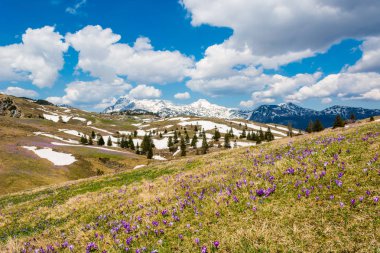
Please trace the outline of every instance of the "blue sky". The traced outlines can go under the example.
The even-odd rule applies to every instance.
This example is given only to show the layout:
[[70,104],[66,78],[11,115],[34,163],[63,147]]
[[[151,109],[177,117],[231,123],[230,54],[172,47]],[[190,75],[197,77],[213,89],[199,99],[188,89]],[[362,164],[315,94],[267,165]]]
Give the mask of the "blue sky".
[[276,1],[242,0],[233,4],[227,0],[204,1],[198,0],[170,1],[139,0],[113,1],[87,0],[42,0],[38,1],[2,0],[0,6],[0,92],[16,95],[47,99],[56,103],[66,103],[86,109],[98,111],[111,104],[120,96],[127,95],[138,99],[147,98],[167,99],[179,104],[189,103],[201,98],[229,107],[253,108],[261,104],[288,102],[294,102],[310,108],[321,109],[335,104],[379,108],[380,94],[380,22],[378,1],[365,1],[361,3],[349,0],[344,3],[337,1],[307,0],[300,5],[295,1]]

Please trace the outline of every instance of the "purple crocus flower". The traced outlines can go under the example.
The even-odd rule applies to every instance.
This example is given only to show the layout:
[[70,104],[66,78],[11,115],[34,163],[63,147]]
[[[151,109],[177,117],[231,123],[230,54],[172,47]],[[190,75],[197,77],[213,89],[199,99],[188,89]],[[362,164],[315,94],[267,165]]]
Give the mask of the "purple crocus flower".
[[356,200],[355,199],[351,199],[350,203],[351,203],[352,206],[355,206]]
[[206,246],[202,246],[201,251],[201,253],[207,253],[207,247]]
[[378,195],[377,197],[376,195],[373,199],[375,203],[378,203],[379,199]]
[[338,180],[335,180],[335,183],[340,187],[342,187],[342,181]]
[[195,243],[197,244],[201,243],[200,242],[199,238],[195,238]]
[[216,249],[218,249],[219,245],[220,245],[219,241],[214,241],[213,244]]
[[263,196],[265,193],[264,189],[259,189],[257,190],[256,191],[256,195],[259,196]]

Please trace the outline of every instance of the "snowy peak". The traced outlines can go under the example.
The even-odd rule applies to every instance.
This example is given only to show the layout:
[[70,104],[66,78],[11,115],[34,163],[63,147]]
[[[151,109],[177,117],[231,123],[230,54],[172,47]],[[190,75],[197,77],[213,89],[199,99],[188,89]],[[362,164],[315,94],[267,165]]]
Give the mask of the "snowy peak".
[[109,107],[105,109],[105,113],[117,112],[130,111],[144,111],[148,112],[155,113],[162,117],[172,117],[185,115],[192,116],[209,117],[231,119],[242,118],[247,119],[252,111],[241,111],[237,109],[229,108],[210,103],[208,100],[203,99],[199,99],[199,100],[187,105],[176,105],[169,101],[164,100],[146,99],[139,100],[126,97],[121,97],[114,105]]

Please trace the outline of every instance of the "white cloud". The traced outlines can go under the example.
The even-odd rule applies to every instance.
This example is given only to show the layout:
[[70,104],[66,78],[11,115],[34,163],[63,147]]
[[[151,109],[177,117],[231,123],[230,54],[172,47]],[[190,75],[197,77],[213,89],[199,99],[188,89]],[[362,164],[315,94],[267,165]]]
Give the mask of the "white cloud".
[[235,48],[243,48],[247,45],[253,51],[255,55],[268,57],[300,52],[307,50],[314,52],[319,52],[323,51],[335,43],[345,38],[359,38],[380,33],[380,2],[371,0],[358,1],[354,0],[334,0],[330,1],[322,0],[288,0],[284,1],[272,0],[238,0],[234,1],[226,0],[213,0],[209,1],[199,0],[181,0],[182,4],[190,12],[193,26],[204,24],[220,27],[230,27],[234,31],[229,41]]
[[328,97],[326,98],[324,98],[321,100],[322,104],[330,104],[332,101],[332,99]]
[[39,95],[36,91],[27,89],[22,89],[24,88],[9,86],[11,87],[8,87],[4,90],[0,91],[0,93],[6,94],[8,95],[12,95],[18,97],[23,97],[34,98],[38,96]]
[[153,87],[154,86],[149,86],[142,84],[144,85],[139,85],[132,89],[129,93],[130,96],[137,99],[156,98],[160,97],[161,96],[161,92],[160,90]]
[[63,41],[63,37],[58,33],[54,31],[54,27],[46,26],[39,29],[33,29],[29,28],[22,36],[22,43],[5,46],[0,47],[0,81],[30,81],[35,85],[41,88],[46,87],[52,87],[58,76],[58,71],[62,69],[64,64],[63,53],[67,51],[68,46]]
[[65,89],[65,95],[61,97],[48,97],[47,100],[53,103],[58,104],[98,104],[100,100],[104,103],[104,99],[108,99],[116,94],[123,94],[131,88],[131,84],[125,83],[123,79],[116,79],[111,82],[105,82],[101,80],[87,81],[76,81],[69,83]]
[[372,37],[366,38],[360,48],[362,50],[363,54],[360,60],[354,65],[348,68],[348,72],[380,72],[380,36],[378,37]]
[[174,95],[174,98],[179,99],[189,99],[191,97],[189,92],[186,92],[182,93],[178,93]]
[[252,100],[249,100],[245,101],[241,101],[240,104],[241,107],[251,107],[255,104],[254,103]]
[[309,86],[305,86],[301,88],[297,91],[287,97],[288,100],[302,101],[311,98],[320,98],[334,96],[344,99],[345,98],[350,98],[371,99],[376,100],[380,97],[376,95],[378,90],[380,89],[380,74],[372,72],[366,73],[344,73],[332,74],[327,76],[321,80],[314,84]]
[[193,66],[193,60],[177,51],[159,50],[154,50],[148,38],[141,37],[136,40],[133,47],[123,43],[119,43],[121,36],[112,32],[109,28],[104,29],[100,26],[87,26],[73,34],[70,33],[66,35],[66,40],[73,48],[79,52],[79,60],[77,68],[89,73],[94,77],[104,80],[112,80],[118,76],[126,76],[128,80],[136,82],[163,84],[182,81],[188,69]]
[[72,7],[68,7],[66,8],[66,12],[74,15],[78,14],[78,10],[84,5],[86,4],[87,0],[80,0]]

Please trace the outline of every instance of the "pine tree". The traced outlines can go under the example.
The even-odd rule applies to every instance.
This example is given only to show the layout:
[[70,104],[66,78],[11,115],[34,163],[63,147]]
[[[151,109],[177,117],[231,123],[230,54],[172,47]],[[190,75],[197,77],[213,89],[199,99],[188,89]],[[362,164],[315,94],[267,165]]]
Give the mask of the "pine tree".
[[153,157],[153,150],[152,146],[150,146],[147,152],[147,159],[152,159]]
[[174,144],[178,143],[178,135],[176,130],[175,129],[173,138]]
[[270,128],[268,127],[266,134],[265,132],[265,137],[266,141],[270,142],[270,141],[274,140],[274,136],[273,135]]
[[370,118],[371,123],[373,121],[375,121],[374,117],[372,115]]
[[135,150],[135,148],[133,140],[131,135],[129,135],[128,144],[129,148],[133,150]]
[[232,127],[231,127],[228,133],[231,137],[234,137],[234,135]]
[[226,133],[224,137],[224,148],[231,148],[230,141],[230,134]]
[[85,145],[86,143],[87,145],[88,141],[87,139],[83,134],[80,138],[80,143]]
[[107,146],[112,146],[112,141],[110,136],[109,135],[107,142]]
[[242,139],[247,137],[246,132],[246,131],[247,130],[243,129],[242,134],[240,136],[241,140]]
[[196,133],[198,130],[198,129],[197,125],[195,125],[194,130]]
[[350,118],[351,121],[354,122],[356,121],[356,117],[354,113],[351,113]]
[[191,142],[191,146],[194,148],[198,147],[197,146],[198,139],[196,134],[194,134],[194,135]]
[[203,135],[202,144],[202,154],[206,154],[208,150],[208,145],[207,140],[205,135]]
[[134,132],[134,137],[137,137],[138,133],[136,129]]
[[88,145],[93,145],[93,139],[90,135],[89,137],[88,141]]
[[259,133],[259,137],[258,138],[260,139],[260,143],[261,142],[265,140],[265,136],[264,133],[260,127]]
[[105,143],[105,142],[102,136],[101,135],[97,135],[99,136],[98,143],[99,146],[103,146]]
[[161,131],[159,134],[159,138],[162,139],[163,137]]
[[313,132],[313,128],[314,124],[312,120],[310,120],[306,129],[306,132],[310,133]]
[[136,145],[136,154],[140,154],[140,148],[138,142]]
[[319,132],[323,130],[324,130],[324,128],[320,120],[318,119],[317,118],[313,126],[313,132]]
[[234,141],[234,148],[237,148],[238,147],[236,139]]
[[252,136],[251,138],[251,133],[249,131],[247,135],[247,140],[251,140]]
[[187,145],[188,144],[190,143],[190,138],[186,130],[185,140]]
[[344,127],[345,123],[341,117],[340,115],[337,115],[334,122],[333,127],[333,129],[339,127]]
[[181,137],[180,142],[181,157],[182,156],[186,156],[186,143],[183,137]]
[[92,139],[95,139],[96,137],[96,135],[94,131],[92,131],[91,134]]
[[167,134],[168,130],[167,132],[167,128],[165,128],[164,133],[165,134]]
[[168,141],[167,145],[169,149],[174,145],[173,142],[173,138],[170,136],[168,140]]
[[216,128],[215,127],[213,139],[216,141],[220,141],[219,140],[221,136],[221,135],[218,129]]
[[293,137],[293,130],[292,125],[289,121],[288,123],[288,136]]

